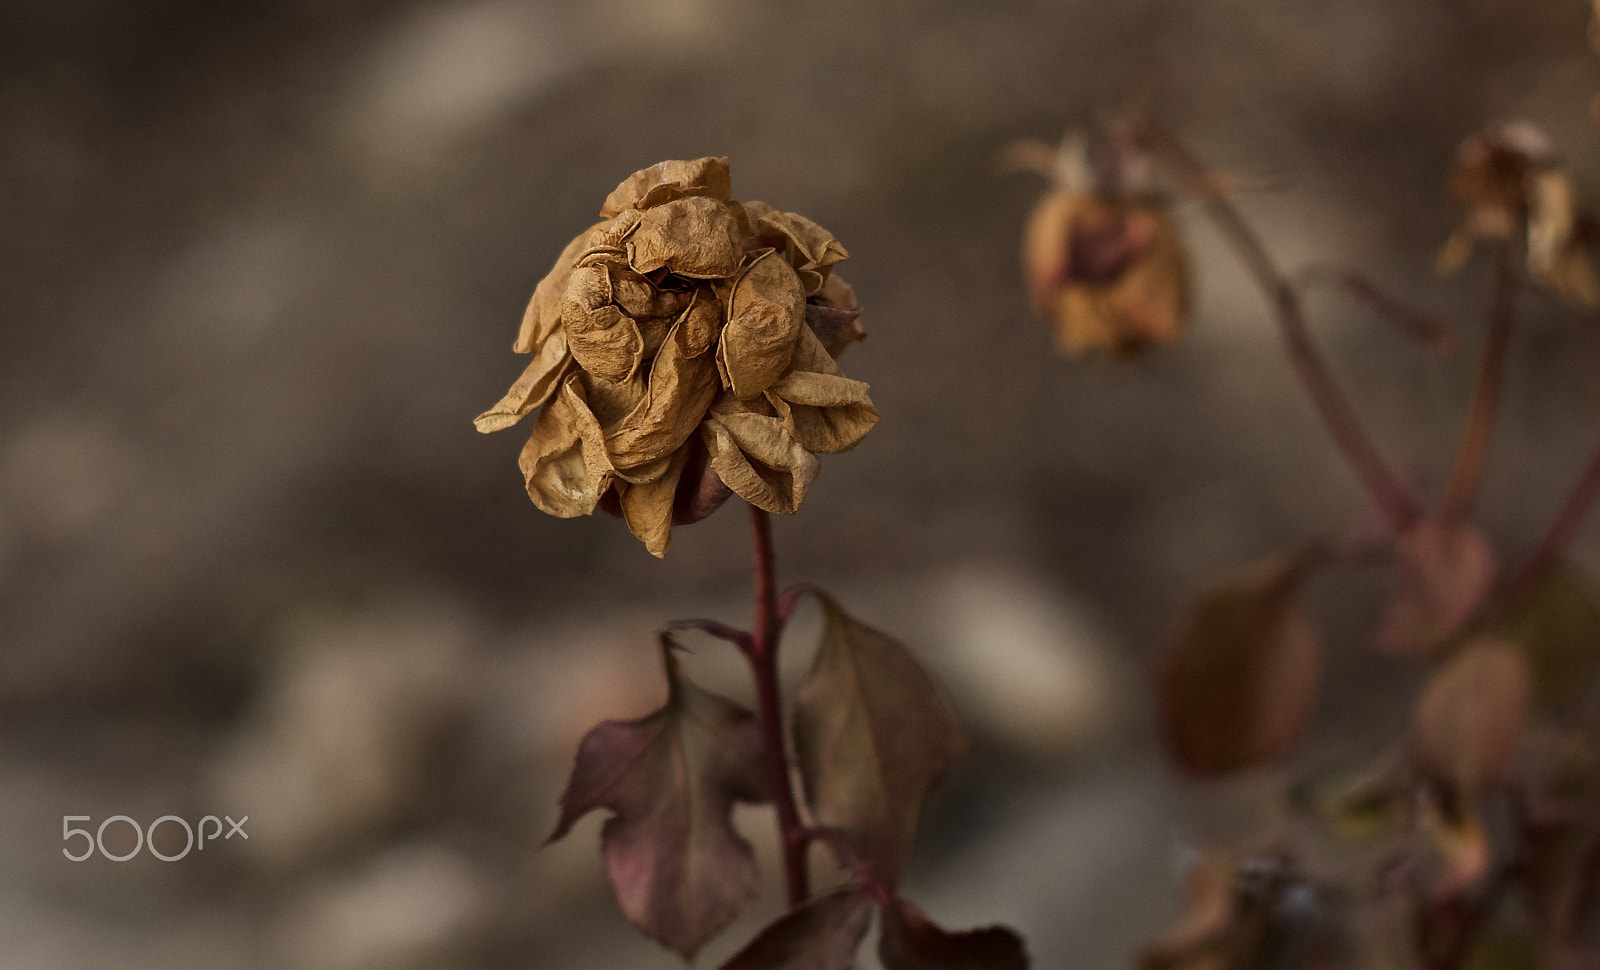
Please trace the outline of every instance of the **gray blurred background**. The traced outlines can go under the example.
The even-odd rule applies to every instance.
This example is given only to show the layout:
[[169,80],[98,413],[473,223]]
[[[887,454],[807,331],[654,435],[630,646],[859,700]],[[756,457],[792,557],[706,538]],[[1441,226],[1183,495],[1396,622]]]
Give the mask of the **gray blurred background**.
[[[6,0],[0,14],[0,967],[383,969],[670,968],[679,961],[637,936],[608,900],[592,817],[561,844],[539,852],[577,739],[600,718],[639,716],[660,702],[651,631],[675,616],[750,617],[747,521],[734,507],[678,534],[665,562],[654,561],[615,519],[551,520],[526,501],[515,464],[521,433],[478,436],[470,423],[522,369],[509,347],[530,289],[619,179],[661,158],[730,155],[736,194],[809,215],[843,240],[871,338],[844,358],[848,374],[869,381],[884,420],[855,453],[829,459],[800,516],[775,523],[781,578],[824,584],[861,618],[907,639],[950,686],[976,743],[933,802],[907,894],[953,927],[1005,920],[1025,932],[1038,967],[1118,967],[1175,910],[1177,875],[1191,847],[1248,833],[1261,799],[1293,768],[1367,756],[1400,725],[1412,675],[1367,658],[1363,644],[1386,579],[1380,570],[1343,569],[1313,589],[1333,668],[1313,738],[1298,765],[1204,788],[1182,786],[1163,769],[1144,683],[1148,657],[1187,593],[1276,549],[1359,520],[1363,501],[1288,372],[1262,302],[1195,212],[1181,211],[1199,287],[1187,340],[1132,366],[1061,361],[1028,311],[1017,260],[1020,225],[1042,184],[993,164],[1004,143],[1092,124],[1155,71],[1158,115],[1217,167],[1283,183],[1241,201],[1284,262],[1346,262],[1460,326],[1462,351],[1442,363],[1342,298],[1314,299],[1318,335],[1386,452],[1423,488],[1438,489],[1459,427],[1488,276],[1482,258],[1444,282],[1428,266],[1455,219],[1441,181],[1457,140],[1489,121],[1525,116],[1546,127],[1594,199],[1597,138],[1586,107],[1600,80],[1582,0],[1038,0],[765,4],[719,0],[300,0]],[[1529,293],[1484,505],[1486,528],[1513,554],[1531,545],[1597,436],[1600,342],[1592,321]],[[249,815],[249,839],[218,842],[175,863],[62,859],[61,817]],[[769,815],[740,811],[770,881],[759,905],[699,961],[713,966],[778,907]],[[693,673],[727,693],[746,690],[722,646],[696,642]],[[787,650],[793,674],[806,664],[817,621],[803,613]],[[1600,564],[1600,530],[1588,529],[1577,558]],[[123,853],[133,835],[118,822],[105,841]]]

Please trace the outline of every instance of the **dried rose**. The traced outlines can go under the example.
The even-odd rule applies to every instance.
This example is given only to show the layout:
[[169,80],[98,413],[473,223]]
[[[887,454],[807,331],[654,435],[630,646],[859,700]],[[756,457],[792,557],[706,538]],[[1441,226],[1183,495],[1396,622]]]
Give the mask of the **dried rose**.
[[817,456],[853,448],[879,419],[864,383],[844,377],[833,357],[863,334],[853,290],[831,271],[848,253],[832,235],[808,219],[758,202],[733,202],[726,158],[660,162],[625,179],[605,200],[599,221],[571,242],[533,293],[513,348],[534,358],[501,401],[475,420],[482,433],[503,429],[541,409],[519,461],[530,497],[541,510],[563,518],[590,514],[599,506],[620,515],[654,556],[665,554],[672,526],[702,519],[734,493],[770,513],[793,513],[818,470]]
[[1091,349],[1104,349],[1115,357],[1125,357],[1178,338],[1186,314],[1187,286],[1184,252],[1171,218],[1145,189],[1151,178],[1147,156],[1124,145],[1109,151],[1096,172],[1090,165],[1085,141],[1070,134],[1057,148],[1027,141],[1010,146],[1004,160],[1011,166],[1037,171],[1051,179],[1055,187],[1034,206],[1024,236],[1024,263],[1035,313],[1053,325],[1058,349],[1072,356]]
[[1558,165],[1552,145],[1541,131],[1525,121],[1495,125],[1465,140],[1459,148],[1447,183],[1452,196],[1467,210],[1466,218],[1441,249],[1436,262],[1441,272],[1453,272],[1466,261],[1478,239],[1506,241],[1519,240],[1525,245],[1527,270],[1534,281],[1573,302],[1588,307],[1600,306],[1600,284],[1585,247],[1589,218],[1578,210],[1571,180]]

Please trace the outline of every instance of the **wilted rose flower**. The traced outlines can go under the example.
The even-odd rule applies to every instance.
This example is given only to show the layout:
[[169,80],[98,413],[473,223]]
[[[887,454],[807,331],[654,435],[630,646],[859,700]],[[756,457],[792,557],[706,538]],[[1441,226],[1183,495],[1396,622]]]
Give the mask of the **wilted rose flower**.
[[1102,349],[1119,358],[1177,339],[1186,313],[1186,271],[1182,247],[1169,215],[1149,203],[1057,188],[1035,206],[1026,231],[1025,256],[1034,310],[1054,326],[1057,346],[1072,356],[1090,349]]
[[831,271],[847,252],[827,231],[804,217],[757,202],[732,202],[727,158],[660,162],[625,179],[604,201],[599,222],[571,241],[532,296],[512,349],[535,356],[503,399],[474,422],[483,433],[500,430],[541,409],[519,461],[530,498],[541,510],[563,518],[590,514],[598,505],[621,516],[654,556],[664,555],[672,526],[702,519],[734,493],[770,513],[794,513],[818,470],[817,454],[846,452],[879,420],[864,383],[844,377],[833,357],[863,335],[854,291]]
[[1447,241],[1437,259],[1442,272],[1453,272],[1465,262],[1478,239],[1524,241],[1529,276],[1537,283],[1580,305],[1600,306],[1600,285],[1584,246],[1590,220],[1578,211],[1572,182],[1558,164],[1551,143],[1539,129],[1525,121],[1495,125],[1465,140],[1458,150],[1447,184],[1452,195],[1467,211],[1466,219]]

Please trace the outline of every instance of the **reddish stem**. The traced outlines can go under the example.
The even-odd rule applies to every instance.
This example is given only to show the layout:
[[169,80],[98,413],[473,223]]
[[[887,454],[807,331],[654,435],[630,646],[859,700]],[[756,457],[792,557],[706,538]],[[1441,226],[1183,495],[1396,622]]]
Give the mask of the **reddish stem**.
[[773,550],[768,513],[750,505],[755,557],[756,622],[746,654],[753,671],[767,768],[780,827],[788,907],[791,911],[804,903],[809,895],[806,853],[809,839],[799,814],[785,745],[777,662],[777,647],[782,624],[779,614]]
[[1519,601],[1528,596],[1549,573],[1560,559],[1600,494],[1600,448],[1597,448],[1580,475],[1560,512],[1511,585],[1510,594],[1513,601]]
[[1298,290],[1277,266],[1258,236],[1228,198],[1211,190],[1212,176],[1175,138],[1155,127],[1146,124],[1138,134],[1149,148],[1165,160],[1182,180],[1200,188],[1200,202],[1270,301],[1277,317],[1289,358],[1327,428],[1370,497],[1397,532],[1409,525],[1421,514],[1417,504],[1382,459],[1312,341]]
[[1498,246],[1494,287],[1491,296],[1487,334],[1464,431],[1442,507],[1442,518],[1459,521],[1466,518],[1472,510],[1482,478],[1505,376],[1519,280],[1517,246],[1509,242]]

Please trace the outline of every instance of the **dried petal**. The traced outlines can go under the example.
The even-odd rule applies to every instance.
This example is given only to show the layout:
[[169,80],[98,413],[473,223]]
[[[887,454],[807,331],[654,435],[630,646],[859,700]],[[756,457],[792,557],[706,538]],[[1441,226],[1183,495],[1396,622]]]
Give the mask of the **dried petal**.
[[641,404],[648,394],[648,383],[644,374],[637,372],[623,382],[613,383],[595,375],[579,370],[580,380],[584,388],[586,401],[605,435],[609,437]]
[[1415,753],[1422,766],[1469,789],[1500,779],[1520,737],[1532,695],[1532,676],[1525,656],[1513,642],[1484,637],[1465,646],[1436,671],[1419,697],[1413,720]]
[[809,296],[819,291],[828,277],[832,266],[848,257],[848,253],[832,234],[809,219],[795,213],[779,211],[762,202],[745,202],[744,207],[756,236],[779,236],[785,240],[785,256],[802,281],[805,294]]
[[650,553],[658,558],[662,558],[670,542],[674,500],[687,458],[687,450],[681,448],[667,460],[666,469],[651,481],[626,485],[620,493],[620,511],[631,533],[643,542]]
[[1496,570],[1495,556],[1486,538],[1470,523],[1422,519],[1410,527],[1396,543],[1396,587],[1393,600],[1381,622],[1377,637],[1380,647],[1393,653],[1428,653],[1441,647],[1471,618],[1492,586]]
[[731,182],[727,157],[705,157],[689,161],[671,160],[658,163],[629,176],[608,196],[601,210],[602,216],[612,216],[630,208],[645,209],[682,196],[704,196],[723,201],[730,199]]
[[734,215],[726,203],[703,197],[690,197],[675,200],[646,211],[629,245],[629,263],[637,273],[650,273],[665,267],[669,272],[689,278],[714,279],[730,277],[737,271],[743,256],[742,242]]
[[694,291],[691,304],[678,320],[680,351],[685,357],[698,357],[710,350],[718,337],[722,324],[723,305],[710,287],[701,286]]
[[560,323],[562,301],[573,269],[579,256],[590,247],[607,222],[601,222],[575,237],[564,249],[552,268],[537,286],[526,308],[513,349],[516,353],[529,353],[539,348]]
[[819,467],[816,457],[789,436],[778,418],[749,412],[719,412],[714,408],[702,423],[702,436],[710,456],[711,465],[721,480],[735,493],[757,507],[776,514],[792,514],[798,507],[810,482],[816,478]]
[[644,342],[636,324],[611,302],[612,290],[609,273],[605,265],[591,264],[574,269],[562,307],[561,321],[573,356],[584,370],[613,383],[625,381],[634,375],[643,359]]
[[647,393],[634,409],[612,429],[608,429],[607,447],[617,468],[629,468],[659,459],[680,448],[701,421],[719,388],[714,360],[706,353],[694,358],[684,353],[682,323],[674,326],[652,366]]
[[562,385],[561,390],[540,412],[532,433],[519,458],[528,493],[535,505],[548,514],[566,518],[590,514],[609,485],[612,473],[599,424],[586,404],[577,375],[572,375]]
[[862,311],[852,287],[836,275],[830,275],[819,291],[811,297],[805,308],[806,323],[817,336],[829,355],[836,358],[851,343],[866,339],[866,333],[858,321]]
[[802,330],[796,349],[793,368],[769,389],[766,396],[783,420],[786,431],[807,450],[820,454],[842,453],[854,447],[879,420],[879,414],[869,398],[867,384],[844,377],[814,334],[808,330]]
[[498,403],[475,419],[475,426],[482,434],[498,431],[516,424],[534,408],[542,406],[555,392],[572,358],[564,334],[558,331],[542,344],[538,353],[506,394]]
[[602,847],[610,880],[624,913],[646,933],[687,959],[734,918],[756,891],[757,875],[753,850],[731,825],[733,803],[769,801],[759,726],[750,712],[687,681],[673,653],[674,644],[663,634],[662,653],[669,686],[668,704],[650,716],[634,721],[606,721],[589,732],[581,743],[574,770],[561,801],[561,817],[550,841],[562,838],[578,818],[599,807],[615,812],[602,829]]
[[792,268],[772,250],[760,255],[742,271],[734,283],[728,303],[728,321],[722,332],[717,356],[733,393],[739,398],[748,398],[761,393],[780,377],[791,361],[797,336],[804,324],[804,298],[799,279]]
[[1532,278],[1575,303],[1592,308],[1600,304],[1600,285],[1587,253],[1576,241],[1576,204],[1573,186],[1565,173],[1548,169],[1531,178],[1527,263]]

